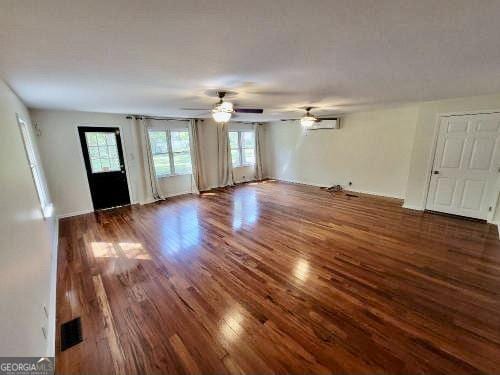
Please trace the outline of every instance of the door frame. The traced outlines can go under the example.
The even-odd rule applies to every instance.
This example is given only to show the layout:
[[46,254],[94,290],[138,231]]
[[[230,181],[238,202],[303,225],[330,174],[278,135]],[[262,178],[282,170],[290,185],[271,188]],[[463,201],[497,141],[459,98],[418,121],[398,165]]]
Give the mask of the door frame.
[[[433,138],[433,142],[431,154],[431,158],[429,160],[426,173],[425,198],[423,208],[424,212],[426,209],[428,200],[433,167],[437,150],[437,146],[441,121],[443,118],[457,116],[467,116],[500,113],[500,109],[495,109],[491,110],[466,111],[438,113],[436,116]],[[495,215],[500,193],[497,192],[496,196],[491,197],[487,197],[490,201],[493,208],[487,215],[486,220],[489,223],[494,223],[493,219]]]
[[[118,128],[120,132],[120,141],[123,153],[124,169],[125,167],[127,184],[130,200],[131,205],[136,203],[135,197],[131,188],[129,173],[129,164],[127,150],[125,143],[123,129],[123,125],[115,125],[107,123],[99,122],[80,122],[75,124],[75,136],[78,141],[79,146],[80,144],[79,127],[112,128]],[[88,180],[84,154],[82,147],[80,145],[79,150],[79,156],[81,161],[81,165],[86,178],[85,179],[88,192],[88,196],[92,206],[92,210],[89,212],[95,212],[95,209],[93,205],[89,180]]]

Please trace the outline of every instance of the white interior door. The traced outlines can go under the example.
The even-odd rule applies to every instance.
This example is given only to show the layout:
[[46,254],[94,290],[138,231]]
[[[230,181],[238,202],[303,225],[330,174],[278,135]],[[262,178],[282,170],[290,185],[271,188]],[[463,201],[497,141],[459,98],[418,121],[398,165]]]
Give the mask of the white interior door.
[[441,119],[426,209],[481,219],[486,219],[491,205],[493,204],[494,192],[500,165],[499,155],[500,127],[500,113],[486,114],[441,117]]

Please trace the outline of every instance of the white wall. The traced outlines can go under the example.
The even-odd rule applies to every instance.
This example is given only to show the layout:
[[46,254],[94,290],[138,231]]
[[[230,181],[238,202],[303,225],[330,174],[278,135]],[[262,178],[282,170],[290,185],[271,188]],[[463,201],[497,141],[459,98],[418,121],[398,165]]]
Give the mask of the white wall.
[[407,193],[405,201],[405,207],[420,209],[424,209],[429,178],[432,162],[435,136],[435,132],[437,128],[439,114],[465,112],[476,113],[481,111],[496,110],[500,110],[500,95],[490,95],[488,96],[478,96],[420,103],[419,106],[416,131],[411,159]]
[[[420,103],[351,114],[344,117],[341,130],[327,130],[304,133],[296,122],[279,122],[265,125],[264,171],[266,176],[287,180],[320,185],[346,184],[352,180],[352,190],[404,198],[406,207],[420,209],[424,207],[434,140],[437,115],[443,113],[500,109],[500,94]],[[61,111],[33,110],[32,116],[42,130],[39,145],[50,188],[58,214],[67,215],[91,211],[92,205],[76,129],[77,125],[93,125],[121,126],[132,199],[135,203],[149,201],[140,161],[139,138],[131,122],[122,115]],[[218,187],[217,164],[217,134],[215,122],[206,119],[202,125],[200,135],[202,143],[202,160],[206,173],[206,188]],[[175,195],[191,191],[191,179],[188,175],[164,179],[162,183],[168,195]],[[234,173],[236,182],[254,179],[253,168],[235,168]],[[252,128],[252,125],[231,123],[229,129]]]
[[339,184],[347,187],[348,182],[353,182],[350,190],[400,198],[405,197],[408,174],[416,123],[418,106],[414,105],[401,106],[403,107],[351,114],[343,117],[341,130],[327,130],[304,131],[298,122],[277,122],[266,125],[266,172],[269,177],[290,181],[325,186]]
[[[395,108],[389,108],[347,115],[343,118],[342,129],[330,131],[316,131],[304,133],[298,123],[288,122],[279,122],[266,125],[265,171],[267,176],[285,180],[300,182],[316,185],[330,185],[337,184],[346,185],[349,181],[353,182],[353,190],[403,198],[405,207],[421,210],[425,209],[425,202],[432,163],[435,138],[439,115],[455,113],[476,113],[500,110],[500,94],[415,103]],[[500,222],[500,207],[497,207],[494,217],[495,222]],[[497,184],[500,192],[500,179]]]
[[69,111],[37,110],[31,110],[32,120],[37,123],[41,131],[39,139],[39,146],[41,156],[57,215],[62,216],[67,216],[90,212],[93,208],[81,147],[77,130],[77,126],[99,126],[120,127],[130,193],[132,202],[139,202],[144,195],[142,175],[140,163],[139,145],[131,121],[126,119],[125,115],[93,113]]
[[[126,115],[120,114],[108,114],[71,111],[38,110],[31,110],[32,120],[37,123],[42,132],[39,141],[40,152],[47,177],[49,188],[52,193],[57,215],[62,217],[75,215],[92,211],[93,207],[79,139],[77,130],[77,126],[105,126],[121,128],[122,141],[132,203],[146,203],[152,201],[152,197],[148,183],[144,177],[144,169],[140,148],[141,136],[134,121],[126,119]],[[217,162],[217,133],[216,124],[211,120],[206,120],[201,124],[200,138],[202,145],[202,162],[206,172],[206,189],[218,187]],[[191,175],[160,178],[160,184],[165,195],[172,196],[192,192],[192,180]],[[252,180],[254,176],[254,169],[249,167],[241,167],[234,170],[236,182]],[[187,122],[181,121],[163,121],[164,125],[173,128],[187,128]],[[230,124],[230,129],[253,129],[253,125]]]
[[[54,355],[54,350],[55,290],[51,290],[55,273],[51,266],[55,264],[56,224],[54,218],[43,218],[39,200],[25,151],[23,142],[16,118],[16,112],[29,125],[31,122],[29,113],[23,104],[4,82],[0,81],[0,220],[0,249],[2,257],[0,264],[0,302],[0,356],[39,356]],[[49,338],[45,339],[42,333],[42,325],[49,332]],[[48,308],[50,319],[45,316],[43,306]],[[35,142],[37,137],[32,137]]]

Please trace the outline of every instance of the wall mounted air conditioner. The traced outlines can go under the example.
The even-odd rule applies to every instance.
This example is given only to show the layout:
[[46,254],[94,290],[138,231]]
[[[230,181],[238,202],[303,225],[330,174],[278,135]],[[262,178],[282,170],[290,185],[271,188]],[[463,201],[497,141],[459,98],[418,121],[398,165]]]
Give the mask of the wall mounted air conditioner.
[[321,117],[320,121],[315,122],[312,126],[307,129],[308,130],[329,130],[340,129],[340,118],[330,118],[326,119]]

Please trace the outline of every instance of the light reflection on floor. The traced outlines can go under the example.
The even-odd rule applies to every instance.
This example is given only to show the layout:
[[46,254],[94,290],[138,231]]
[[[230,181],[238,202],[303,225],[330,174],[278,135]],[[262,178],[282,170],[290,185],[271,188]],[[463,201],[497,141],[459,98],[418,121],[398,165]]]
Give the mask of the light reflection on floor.
[[228,340],[226,341],[232,342],[236,341],[243,330],[243,325],[244,318],[240,311],[235,307],[225,314],[221,322],[220,329],[223,339]]
[[233,201],[233,216],[232,227],[236,230],[241,229],[243,225],[251,225],[255,224],[259,216],[259,205],[256,194],[255,190],[241,189],[235,191]]
[[299,279],[301,283],[305,282],[307,279],[309,274],[309,270],[310,266],[308,261],[304,259],[299,259],[296,264],[294,268],[294,276],[298,279]]
[[111,258],[124,257],[130,259],[146,260],[150,260],[151,258],[147,251],[143,247],[141,243],[123,242],[116,243],[108,242],[91,242],[91,249],[94,257],[99,258]]
[[200,228],[198,214],[198,206],[190,202],[190,203],[183,205],[173,212],[169,212],[166,216],[162,217],[161,223],[162,227],[161,228],[163,237],[162,246],[162,253],[175,254],[189,250],[201,243]]

